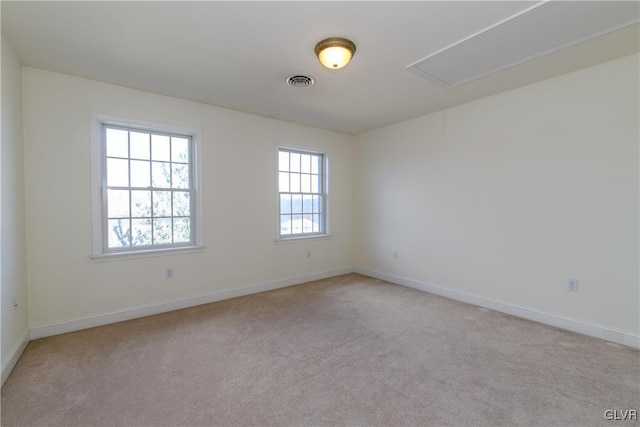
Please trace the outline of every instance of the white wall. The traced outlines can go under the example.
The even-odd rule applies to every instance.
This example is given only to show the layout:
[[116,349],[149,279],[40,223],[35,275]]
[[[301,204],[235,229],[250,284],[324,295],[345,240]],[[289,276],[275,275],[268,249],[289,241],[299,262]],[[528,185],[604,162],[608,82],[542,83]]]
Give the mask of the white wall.
[[[32,329],[40,326],[190,298],[225,290],[240,289],[258,284],[349,268],[352,264],[352,180],[353,147],[348,136],[323,130],[40,70],[23,68],[24,130],[27,220],[27,246],[30,308],[29,316]],[[93,113],[202,130],[202,181],[205,252],[112,262],[92,261],[90,154],[90,118]],[[329,150],[333,238],[305,243],[275,244],[276,207],[275,167],[277,142]],[[174,267],[175,279],[164,279],[165,267]]]
[[[638,179],[639,109],[638,54],[357,136],[358,187],[357,215],[358,221],[356,265],[366,271],[376,271],[389,277],[402,278],[466,295],[472,295],[557,316],[638,335],[639,327],[639,188]],[[579,279],[579,292],[571,293],[566,290],[568,278]]]
[[[1,209],[0,232],[1,250],[0,254],[1,320],[2,324],[1,337],[2,383],[6,378],[28,341],[27,290],[25,239],[25,215],[22,123],[21,66],[14,52],[4,36],[2,36],[1,53],[2,62],[1,71],[1,138],[0,155],[1,159],[0,190],[1,195],[0,202]],[[17,298],[18,307],[12,305],[13,298]]]
[[[30,327],[37,329],[53,324],[196,297],[226,290],[243,290],[253,285],[346,270],[355,265],[364,271],[436,285],[448,290],[638,335],[639,323],[638,255],[638,140],[638,56],[635,55],[354,137],[35,69],[23,68],[24,131],[27,247]],[[93,112],[202,130],[205,252],[200,253],[113,262],[91,261],[90,117]],[[329,149],[331,156],[333,237],[327,241],[275,245],[275,145],[279,143]],[[566,292],[567,278],[579,279],[579,293]],[[164,268],[174,267],[176,278],[164,279]]]

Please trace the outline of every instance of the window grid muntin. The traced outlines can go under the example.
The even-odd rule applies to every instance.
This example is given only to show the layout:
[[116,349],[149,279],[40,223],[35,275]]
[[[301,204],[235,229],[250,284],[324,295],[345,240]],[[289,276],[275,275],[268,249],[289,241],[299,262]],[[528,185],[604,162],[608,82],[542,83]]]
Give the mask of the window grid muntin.
[[[326,194],[325,189],[326,157],[323,153],[285,148],[280,147],[278,152],[278,234],[280,238],[312,237],[326,234]],[[302,175],[308,176],[311,181],[309,191],[302,191]],[[283,196],[288,196],[291,200],[288,213],[283,213]],[[303,172],[302,160],[307,155],[310,162],[308,172]],[[282,187],[282,174],[287,174],[287,180],[288,191],[280,191]],[[294,196],[300,196],[300,211],[294,211]],[[310,197],[311,205],[311,211],[305,211],[304,196]],[[301,227],[301,232],[293,233],[294,220],[300,221]],[[305,231],[305,218],[311,216],[311,231]],[[298,191],[291,191],[293,178],[299,180]],[[283,232],[283,219],[288,219],[290,226],[288,232]],[[295,168],[292,164],[292,155],[299,159]],[[313,192],[313,177],[316,177],[317,191]],[[283,157],[286,157],[286,166],[283,162]]]
[[[181,134],[141,128],[102,123],[103,176],[103,218],[107,219],[103,223],[103,249],[105,253],[132,252],[157,248],[157,249],[176,247],[191,246],[195,244],[195,232],[194,163],[194,145],[192,136]],[[109,217],[108,190],[123,190],[128,191],[128,217]],[[107,154],[107,129],[119,130],[127,132],[127,157],[111,156]],[[108,186],[108,165],[109,158],[114,159],[127,160],[127,174],[129,186]],[[110,247],[109,222],[113,220],[127,220],[129,228],[128,245]],[[132,161],[147,161],[149,165],[149,187],[131,187]],[[149,159],[131,158],[131,133],[139,133],[148,134],[149,152]],[[133,191],[150,191],[150,216],[145,217],[133,216],[133,207],[132,203]],[[134,245],[133,220],[145,219],[150,220],[150,235],[151,243],[143,245]],[[169,137],[169,160],[153,160],[153,139],[155,135]],[[169,165],[168,169],[169,187],[153,187],[153,163],[165,163]],[[169,192],[169,216],[156,216],[154,212],[154,193],[159,191]],[[155,243],[156,239],[154,232],[155,220],[170,219],[171,242]],[[173,188],[173,164],[188,166],[187,183],[187,188]],[[188,193],[189,201],[188,205],[189,215],[174,215],[174,193]],[[187,140],[187,162],[173,161],[173,138]],[[176,242],[176,219],[189,219],[189,240]]]

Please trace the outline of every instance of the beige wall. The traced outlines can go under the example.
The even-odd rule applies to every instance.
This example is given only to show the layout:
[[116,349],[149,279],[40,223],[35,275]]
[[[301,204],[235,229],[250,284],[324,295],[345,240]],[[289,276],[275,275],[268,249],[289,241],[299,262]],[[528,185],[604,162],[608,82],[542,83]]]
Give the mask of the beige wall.
[[[197,297],[219,291],[239,289],[262,283],[347,268],[352,265],[352,174],[353,152],[350,137],[337,133],[40,70],[24,68],[23,75],[25,164],[27,197],[27,238],[31,327],[100,315]],[[95,262],[89,257],[92,253],[90,131],[91,114],[107,115],[202,130],[201,152],[203,204],[204,252],[111,262]],[[275,162],[277,143],[329,150],[332,212],[331,219],[333,238],[311,242],[275,244],[276,216]],[[164,279],[166,267],[174,267],[175,279]]]
[[[1,56],[1,145],[0,149],[1,165],[0,237],[1,245],[0,253],[1,315],[2,328],[1,335],[2,379],[3,382],[28,338],[26,257],[25,246],[25,213],[22,126],[21,66],[12,48],[2,35]],[[18,306],[14,307],[12,300],[17,299]]]
[[[359,267],[533,310],[639,335],[639,190],[638,179],[639,109],[638,54],[357,136],[358,173],[357,232],[358,251],[355,264]],[[566,290],[569,277],[579,280],[579,292],[571,293]]]
[[[23,85],[27,251],[29,286],[29,320],[32,328],[197,297],[219,291],[247,289],[254,285],[356,267],[494,301],[639,336],[638,244],[638,140],[638,54],[354,137],[41,70],[23,68]],[[201,130],[205,251],[199,253],[110,262],[91,261],[90,114],[96,113]],[[333,237],[325,241],[275,245],[275,150],[278,143],[330,150]],[[566,292],[567,278],[579,279],[579,293]],[[175,279],[164,279],[165,267],[174,267]]]

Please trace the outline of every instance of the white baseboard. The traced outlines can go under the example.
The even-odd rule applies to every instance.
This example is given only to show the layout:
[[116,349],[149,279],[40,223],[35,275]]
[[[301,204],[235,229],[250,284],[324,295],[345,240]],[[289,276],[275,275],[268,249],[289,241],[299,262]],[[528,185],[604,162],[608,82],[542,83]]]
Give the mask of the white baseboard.
[[352,270],[357,273],[387,281],[393,283],[467,303],[552,326],[634,348],[640,350],[640,335],[632,332],[613,329],[605,326],[589,323],[523,307],[442,287],[437,285],[426,283],[403,277],[357,267]]
[[640,335],[632,332],[617,330],[603,326],[563,317],[458,291],[392,274],[388,274],[364,268],[346,268],[337,270],[328,271],[264,282],[237,289],[216,291],[194,297],[162,303],[140,306],[114,312],[34,326],[25,332],[2,365],[2,384],[6,379],[30,340],[66,333],[181,309],[233,298],[277,289],[354,272],[404,286],[490,309],[545,324],[635,348],[640,350]]
[[30,331],[27,327],[9,353],[6,358],[3,362],[1,368],[1,375],[0,386],[4,384],[7,379],[30,341]]
[[31,339],[35,339],[101,326],[118,322],[167,312],[233,298],[272,290],[341,275],[353,272],[352,268],[321,272],[284,279],[270,281],[235,289],[216,291],[198,296],[163,303],[140,306],[114,312],[81,318],[71,319],[59,322],[32,326],[31,331]]

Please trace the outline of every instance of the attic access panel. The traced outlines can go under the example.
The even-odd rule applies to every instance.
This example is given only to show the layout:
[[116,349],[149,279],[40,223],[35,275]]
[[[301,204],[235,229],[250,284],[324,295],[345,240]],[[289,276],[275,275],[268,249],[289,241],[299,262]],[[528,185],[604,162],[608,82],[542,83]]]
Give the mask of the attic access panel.
[[447,88],[451,88],[495,73],[626,27],[638,23],[640,14],[640,3],[633,1],[549,1],[539,3],[519,13],[431,54],[406,67],[411,71],[430,79]]

